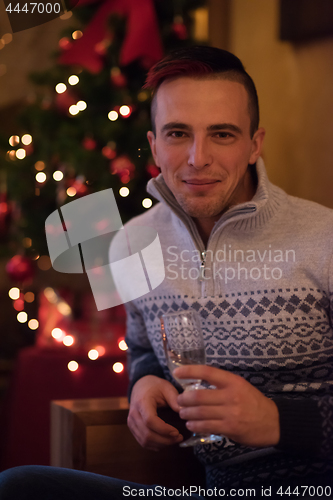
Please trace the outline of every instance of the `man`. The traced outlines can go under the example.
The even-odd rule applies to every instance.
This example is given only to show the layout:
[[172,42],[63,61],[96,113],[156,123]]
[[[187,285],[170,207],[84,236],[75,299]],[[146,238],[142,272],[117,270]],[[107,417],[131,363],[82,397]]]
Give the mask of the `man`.
[[[259,126],[258,100],[254,84],[237,57],[227,52],[207,47],[194,47],[176,52],[157,64],[148,75],[147,86],[153,89],[152,115],[153,129],[147,135],[156,164],[162,174],[148,183],[148,192],[161,202],[126,226],[151,226],[157,229],[164,254],[166,277],[162,284],[139,299],[127,303],[127,341],[130,352],[131,397],[128,425],[141,445],[154,450],[183,441],[179,431],[156,416],[158,407],[169,406],[179,414],[191,431],[224,435],[221,444],[196,447],[195,453],[206,468],[207,488],[255,487],[259,498],[262,487],[270,497],[289,495],[309,497],[306,487],[312,486],[310,497],[322,496],[320,488],[330,484],[333,465],[331,454],[333,437],[332,416],[332,364],[333,342],[332,317],[333,277],[332,264],[333,212],[316,204],[291,197],[269,182],[260,156],[265,133]],[[203,379],[217,388],[179,394],[166,362],[162,345],[159,319],[161,314],[187,308],[196,309],[201,317],[209,366],[191,366],[179,368],[176,377]],[[81,484],[80,498],[87,498],[88,485],[96,491],[94,498],[119,498],[122,484],[110,479],[90,479],[84,472],[74,480],[74,473],[49,470],[49,478],[64,498],[70,498],[75,484]],[[11,498],[16,471],[5,473],[0,498]],[[26,490],[28,472],[24,470],[19,477]],[[34,472],[34,482],[44,493],[40,480]]]

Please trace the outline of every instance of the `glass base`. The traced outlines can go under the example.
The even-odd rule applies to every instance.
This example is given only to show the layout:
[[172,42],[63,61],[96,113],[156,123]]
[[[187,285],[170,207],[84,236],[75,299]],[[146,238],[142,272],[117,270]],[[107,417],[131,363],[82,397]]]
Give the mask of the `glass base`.
[[222,442],[223,438],[223,436],[214,435],[214,434],[207,435],[193,434],[190,438],[185,441],[182,442],[178,445],[181,447],[189,447],[198,445],[202,444],[206,444],[218,442]]

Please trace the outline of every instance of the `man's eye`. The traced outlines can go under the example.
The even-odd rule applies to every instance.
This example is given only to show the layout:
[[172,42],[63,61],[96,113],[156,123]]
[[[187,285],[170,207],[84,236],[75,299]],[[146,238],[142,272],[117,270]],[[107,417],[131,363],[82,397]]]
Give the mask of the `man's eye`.
[[177,138],[181,138],[184,137],[184,132],[180,131],[172,131],[167,134],[171,137]]
[[216,135],[216,137],[221,138],[227,138],[232,137],[232,134],[231,134],[227,132],[218,132],[214,135]]

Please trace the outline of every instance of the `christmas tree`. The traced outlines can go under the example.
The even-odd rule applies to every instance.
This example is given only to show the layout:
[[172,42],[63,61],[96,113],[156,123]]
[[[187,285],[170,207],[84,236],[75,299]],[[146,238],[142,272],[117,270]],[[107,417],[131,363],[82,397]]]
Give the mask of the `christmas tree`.
[[2,245],[1,256],[11,259],[6,270],[13,280],[23,281],[32,275],[31,262],[48,254],[44,226],[48,215],[62,205],[79,197],[108,188],[113,189],[123,222],[149,208],[153,202],[146,194],[145,187],[148,180],[159,173],[151,158],[146,136],[150,126],[150,92],[142,89],[148,69],[168,51],[199,42],[194,36],[196,12],[205,5],[205,0],[134,0],[104,1],[81,0],[73,10],[73,27],[67,28],[60,38],[52,69],[30,75],[37,87],[34,102],[29,102],[18,118],[18,135],[1,138],[0,146],[3,152],[0,165],[0,241]]

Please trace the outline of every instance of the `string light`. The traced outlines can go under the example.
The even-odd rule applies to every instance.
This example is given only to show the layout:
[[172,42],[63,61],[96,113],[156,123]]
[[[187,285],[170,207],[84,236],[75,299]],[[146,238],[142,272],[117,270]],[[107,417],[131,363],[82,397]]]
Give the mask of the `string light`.
[[142,202],[142,206],[147,209],[151,207],[152,205],[152,200],[149,198],[145,198]]
[[24,301],[20,298],[16,300],[15,300],[13,305],[15,310],[18,311],[23,311],[24,307]]
[[31,238],[26,237],[24,238],[23,238],[22,242],[24,247],[26,248],[30,248],[32,246],[32,242]]
[[20,140],[19,136],[15,135],[14,135],[9,138],[9,142],[10,146],[14,147],[15,146],[19,144]]
[[65,346],[70,346],[74,344],[74,338],[70,335],[66,335],[63,339],[62,341]]
[[38,172],[35,177],[38,183],[44,183],[46,180],[46,174],[43,172]]
[[124,365],[121,363],[119,362],[115,362],[117,363],[114,363],[112,368],[115,373],[121,373],[124,369]]
[[64,301],[60,301],[57,305],[57,308],[60,313],[65,316],[69,316],[71,313],[71,309],[69,305],[65,302]]
[[77,30],[72,33],[72,37],[75,41],[76,40],[82,37],[83,35],[82,31],[78,30]]
[[26,292],[24,295],[24,300],[29,303],[31,303],[35,300],[35,296],[33,292]]
[[71,75],[68,79],[68,83],[73,86],[77,84],[78,84],[79,80],[79,77],[76,75]]
[[58,83],[55,88],[55,89],[58,94],[62,94],[63,93],[67,90],[67,86],[63,83]]
[[86,109],[87,107],[87,105],[85,101],[81,100],[82,101],[78,101],[76,105],[80,112],[81,111],[82,111]]
[[38,171],[40,171],[44,169],[45,167],[45,163],[42,161],[37,161],[35,164],[35,169]]
[[99,351],[98,353],[97,349],[91,349],[88,353],[88,355],[89,359],[94,360],[96,360],[99,356]]
[[64,177],[63,172],[62,172],[58,170],[53,173],[53,179],[57,181],[61,181],[63,178]]
[[126,117],[130,116],[131,112],[131,108],[130,107],[126,105],[122,105],[119,110],[120,114],[124,117]]
[[9,290],[8,294],[9,296],[12,300],[16,300],[19,299],[20,295],[20,291],[19,288],[15,287],[13,287]]
[[28,323],[28,327],[32,330],[36,330],[39,326],[39,324],[38,320],[34,319],[30,319]]
[[21,141],[24,145],[28,145],[31,144],[32,140],[32,136],[29,134],[24,134],[21,139]]
[[66,192],[68,196],[73,197],[75,196],[77,192],[75,188],[73,187],[69,187]]
[[22,311],[17,314],[17,320],[21,323],[25,323],[27,321],[28,317],[27,313]]
[[16,151],[14,150],[10,150],[12,151],[8,151],[7,154],[10,160],[13,161],[16,159]]
[[130,191],[127,187],[121,187],[119,191],[120,196],[125,197],[127,197],[129,195]]
[[62,329],[58,328],[54,328],[51,332],[51,336],[56,340],[62,340],[65,336],[65,334]]
[[24,159],[26,157],[26,153],[25,149],[21,148],[19,148],[20,149],[16,150],[16,153],[15,154],[18,159]]
[[117,111],[113,110],[108,113],[108,117],[110,121],[115,121],[117,120],[119,115],[118,115]]
[[77,105],[71,105],[69,108],[69,113],[73,116],[77,115],[79,112],[80,111]]
[[101,346],[96,346],[96,350],[98,351],[99,356],[103,356],[104,355],[106,351],[105,347],[100,345]]
[[48,287],[44,289],[44,294],[47,299],[50,303],[56,303],[57,301],[57,296],[53,289],[54,288]]
[[79,368],[79,364],[75,361],[73,360],[69,362],[67,366],[69,370],[73,372],[77,370]]
[[147,100],[149,96],[147,92],[143,91],[140,91],[137,97],[140,102],[143,102]]
[[125,351],[129,348],[128,347],[124,339],[123,339],[119,341],[118,346],[120,350]]

